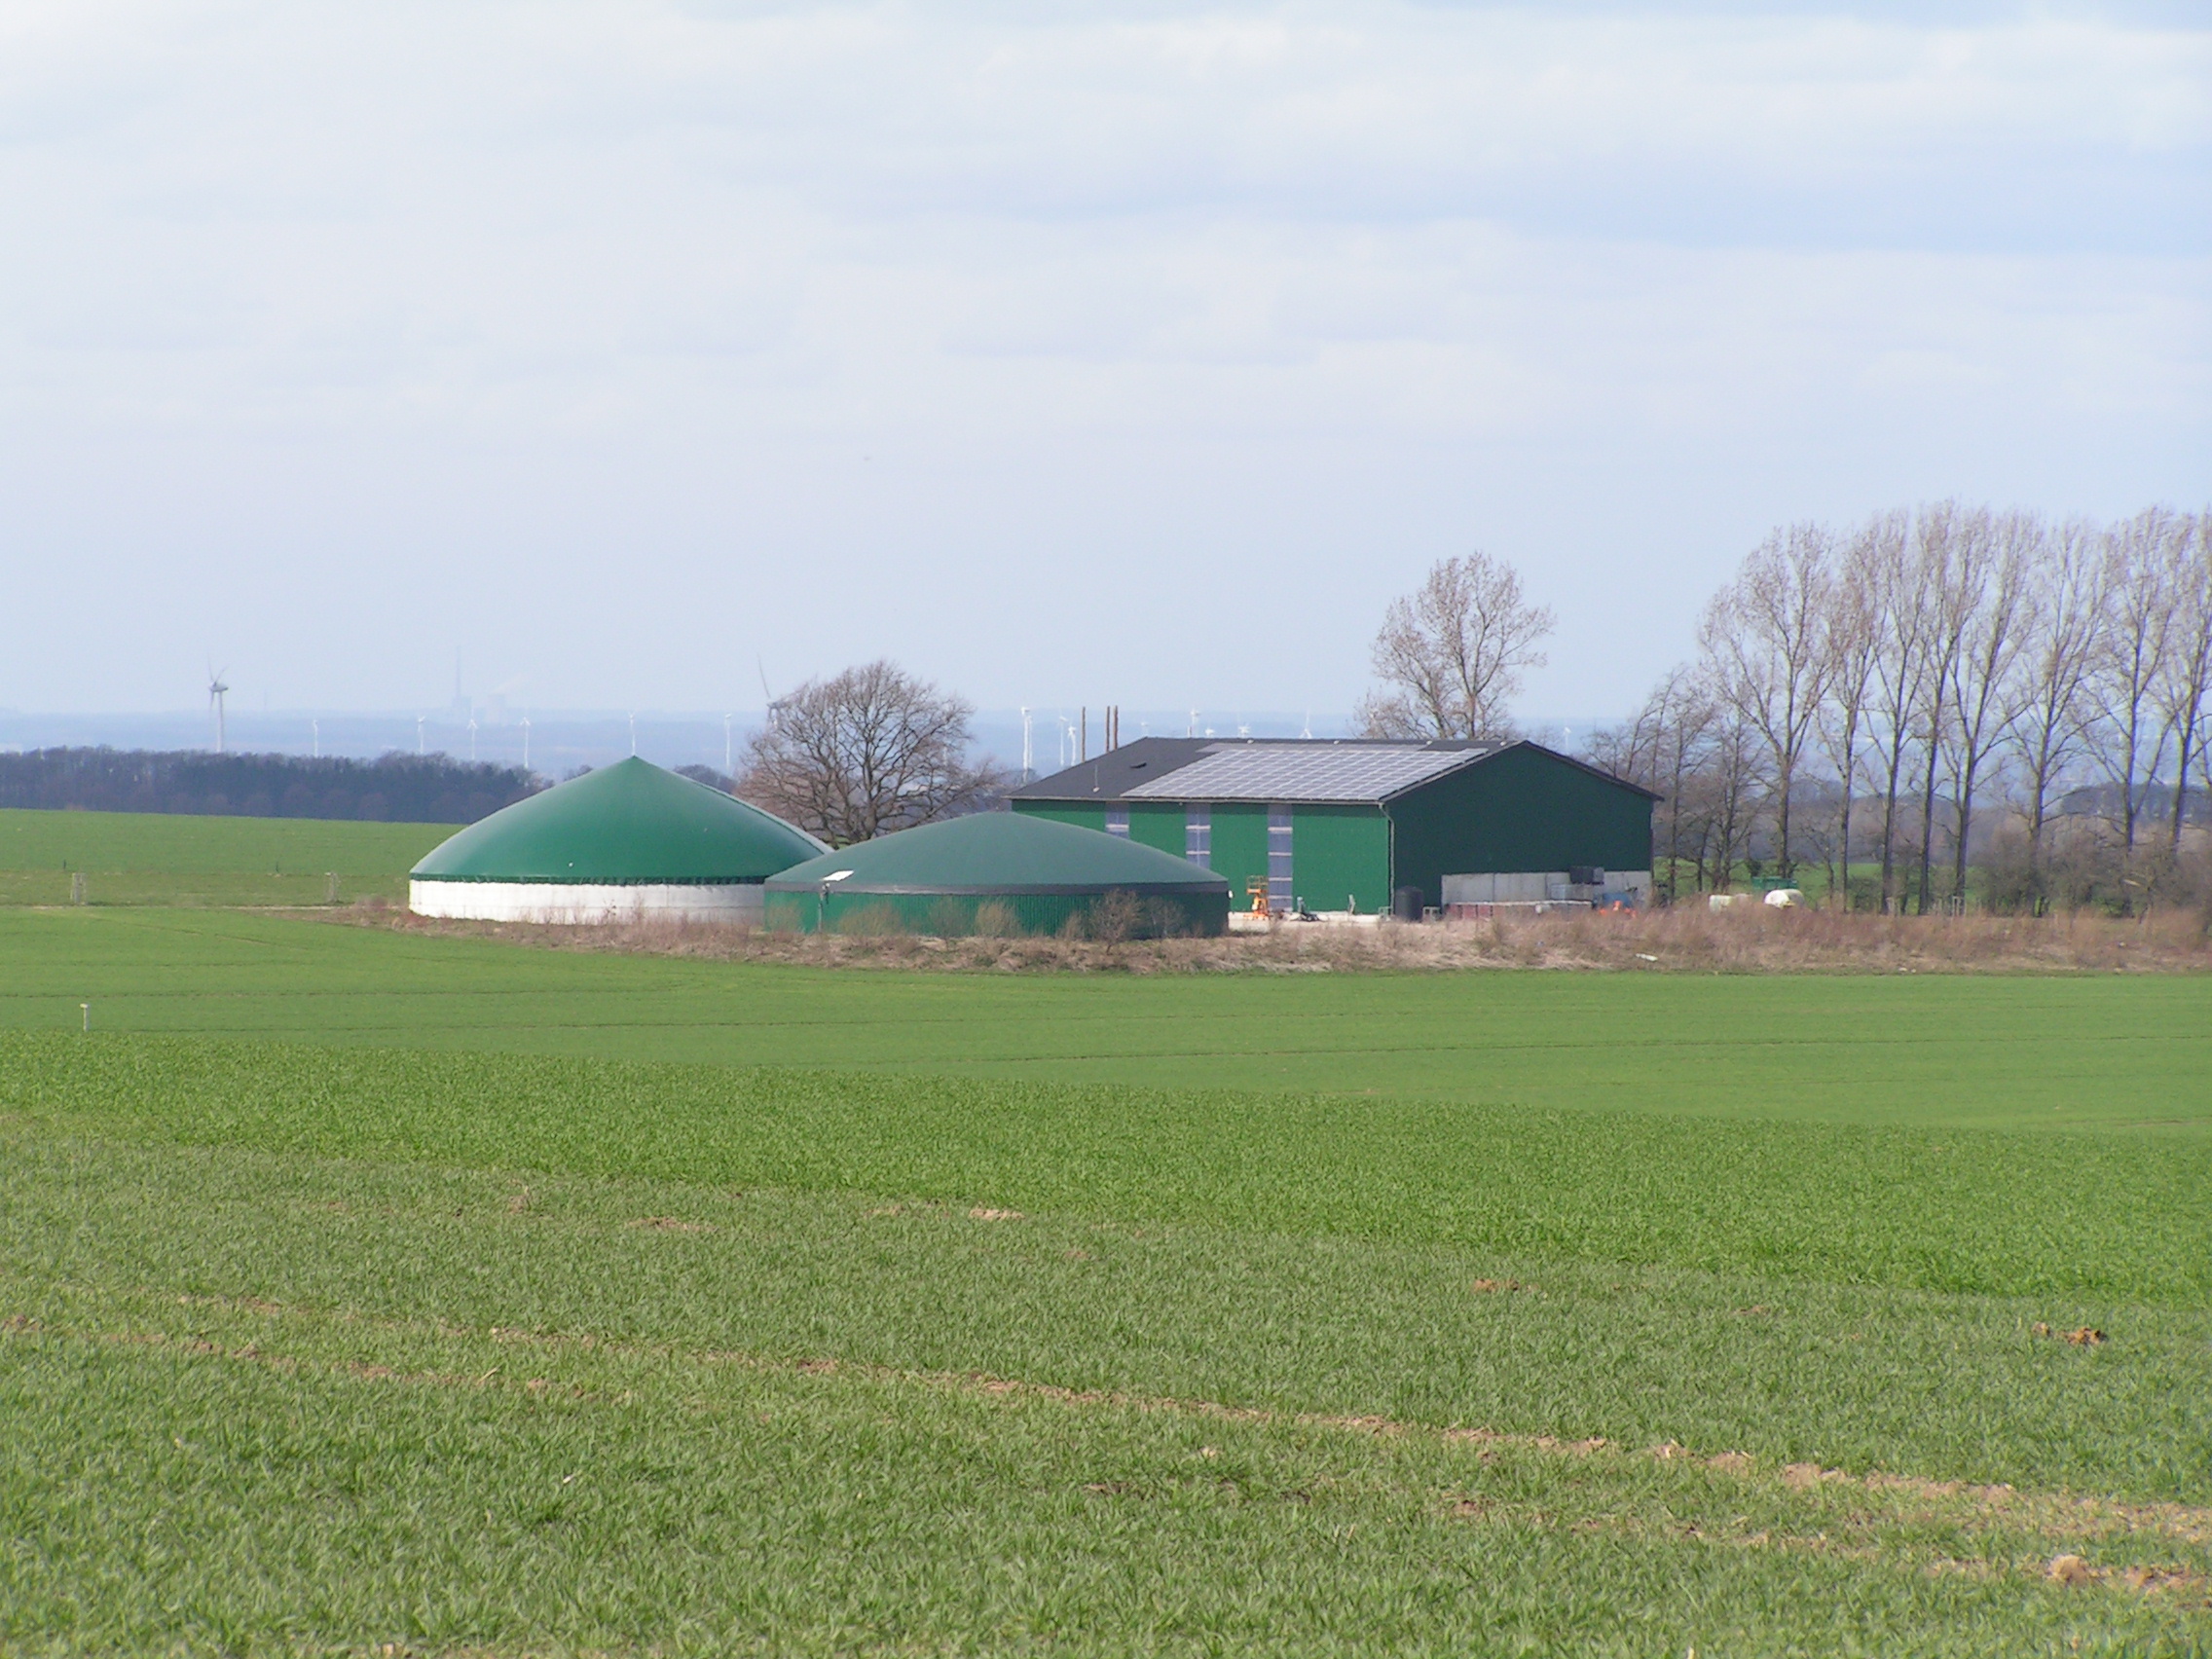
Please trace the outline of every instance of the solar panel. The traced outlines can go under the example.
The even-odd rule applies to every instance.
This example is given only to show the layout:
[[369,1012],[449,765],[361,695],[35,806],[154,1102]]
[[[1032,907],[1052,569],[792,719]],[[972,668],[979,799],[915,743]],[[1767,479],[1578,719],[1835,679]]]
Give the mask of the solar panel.
[[1309,801],[1371,802],[1381,800],[1494,753],[1490,748],[1444,751],[1366,745],[1332,746],[1241,744],[1220,748],[1167,774],[1124,790],[1126,797],[1193,800]]

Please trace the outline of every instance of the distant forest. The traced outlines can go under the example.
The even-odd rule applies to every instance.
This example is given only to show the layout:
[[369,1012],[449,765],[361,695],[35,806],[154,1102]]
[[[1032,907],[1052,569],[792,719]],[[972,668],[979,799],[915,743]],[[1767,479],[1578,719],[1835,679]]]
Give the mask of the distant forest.
[[123,751],[103,747],[49,749],[0,756],[0,807],[453,824],[472,823],[532,793],[537,786],[531,773],[517,767],[456,760],[448,756],[388,754],[372,761],[342,757],[312,758],[273,754]]

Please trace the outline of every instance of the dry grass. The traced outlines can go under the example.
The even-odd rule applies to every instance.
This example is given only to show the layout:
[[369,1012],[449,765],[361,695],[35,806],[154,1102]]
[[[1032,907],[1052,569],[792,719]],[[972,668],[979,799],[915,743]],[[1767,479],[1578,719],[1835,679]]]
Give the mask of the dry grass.
[[2194,910],[2167,909],[2135,919],[2084,912],[2044,917],[1883,917],[1808,909],[1711,911],[1696,905],[1636,913],[1573,912],[1437,924],[1346,928],[1323,924],[1283,924],[1268,935],[1109,942],[1059,938],[940,938],[903,934],[803,936],[720,924],[653,920],[598,927],[434,920],[365,904],[349,910],[303,913],[430,936],[495,939],[548,948],[831,967],[1018,972],[1215,973],[1431,971],[1493,969],[1723,973],[2189,973],[2212,970],[2212,934]]

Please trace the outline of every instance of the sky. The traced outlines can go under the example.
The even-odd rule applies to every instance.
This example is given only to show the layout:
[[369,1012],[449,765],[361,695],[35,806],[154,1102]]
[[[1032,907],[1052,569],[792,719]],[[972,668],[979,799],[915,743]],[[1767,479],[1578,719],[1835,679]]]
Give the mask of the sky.
[[109,711],[203,707],[210,662],[248,708],[398,709],[450,699],[458,650],[469,692],[528,708],[745,709],[809,676],[887,655],[981,704],[1346,711],[1364,687],[1382,608],[1440,559],[1478,548],[1514,565],[1560,623],[1525,711],[1619,714],[1690,647],[1699,608],[1770,527],[1947,497],[2102,516],[2212,500],[2212,18],[2198,5],[1218,5],[230,3],[0,0],[0,709]]

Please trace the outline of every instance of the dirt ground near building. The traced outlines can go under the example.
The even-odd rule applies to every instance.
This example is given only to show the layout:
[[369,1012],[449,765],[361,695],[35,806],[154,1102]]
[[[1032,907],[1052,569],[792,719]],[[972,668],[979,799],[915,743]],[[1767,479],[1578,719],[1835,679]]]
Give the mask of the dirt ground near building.
[[551,948],[840,967],[1031,972],[1407,972],[1483,969],[1724,973],[2189,973],[2212,970],[2212,933],[2201,913],[2175,908],[2128,919],[2084,911],[2045,917],[1884,917],[1806,909],[1712,911],[1701,905],[1637,912],[1556,912],[1528,917],[1354,928],[1284,922],[1269,933],[1209,939],[1103,940],[1060,938],[939,938],[894,933],[804,936],[712,924],[657,922],[583,927],[435,921],[367,903],[342,912],[309,910],[306,914],[427,935],[496,939]]

